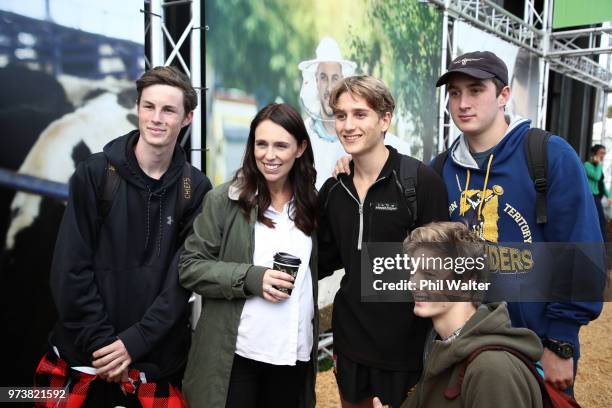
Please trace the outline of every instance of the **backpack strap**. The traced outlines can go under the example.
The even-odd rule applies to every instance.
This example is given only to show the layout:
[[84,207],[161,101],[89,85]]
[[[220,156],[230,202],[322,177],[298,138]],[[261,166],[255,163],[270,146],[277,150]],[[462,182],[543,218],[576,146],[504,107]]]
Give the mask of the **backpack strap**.
[[524,145],[528,168],[532,180],[536,191],[536,208],[537,224],[543,224],[547,222],[547,206],[546,202],[547,184],[547,144],[551,134],[544,130],[536,128],[531,128],[527,133]]
[[447,400],[454,400],[461,394],[461,390],[466,371],[469,364],[475,360],[482,352],[489,351],[504,351],[510,353],[524,363],[537,380],[541,392],[543,404],[543,408],[554,408],[555,406],[552,401],[545,384],[544,380],[538,371],[534,362],[528,357],[519,351],[515,349],[501,345],[487,345],[478,348],[470,353],[460,364],[458,376],[456,382],[451,386],[445,389],[444,396]]
[[418,183],[418,168],[421,162],[409,156],[401,155],[400,164],[400,174],[399,176],[402,189],[402,193],[412,217],[411,227],[415,225],[418,217],[416,188]]
[[115,167],[109,162],[107,162],[103,189],[98,198],[98,215],[103,224],[110,211],[113,203],[114,197],[120,184],[121,178],[117,172]]
[[434,159],[433,164],[433,168],[439,176],[443,178],[443,168],[446,160],[448,156],[448,150],[444,150],[444,151],[437,155]]

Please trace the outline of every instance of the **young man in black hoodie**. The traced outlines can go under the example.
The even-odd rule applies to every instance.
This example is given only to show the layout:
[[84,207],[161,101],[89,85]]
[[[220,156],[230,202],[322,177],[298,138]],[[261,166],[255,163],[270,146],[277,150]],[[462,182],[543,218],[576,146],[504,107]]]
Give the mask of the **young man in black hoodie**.
[[403,303],[361,302],[361,253],[366,243],[374,242],[402,242],[412,229],[433,221],[447,220],[446,191],[443,181],[435,172],[421,162],[417,164],[416,206],[417,217],[414,223],[404,192],[400,178],[401,155],[394,149],[384,144],[385,134],[390,125],[395,103],[387,87],[379,80],[370,76],[355,76],[342,79],[331,92],[330,103],[334,113],[337,134],[346,152],[352,155],[351,173],[340,175],[338,180],[329,178],[320,190],[320,201],[323,205],[319,233],[319,278],[324,277],[343,267],[346,271],[334,301],[332,324],[336,357],[336,375],[343,407],[372,407],[372,396],[378,395],[385,404],[399,406],[412,386],[418,381],[422,366],[422,354],[426,335],[431,325],[429,320],[419,318],[406,311],[412,307]]
[[[199,171],[186,162],[185,153],[177,142],[180,129],[190,123],[197,103],[197,95],[187,77],[172,67],[158,67],[146,72],[136,83],[139,128],[108,143],[103,152],[94,154],[78,166],[70,182],[70,195],[58,235],[51,272],[51,289],[60,317],[50,337],[51,350],[43,359],[37,370],[35,382],[38,386],[69,386],[70,398],[81,398],[86,406],[139,406],[145,395],[181,400],[175,388],[180,382],[187,354],[190,334],[188,323],[188,292],[180,287],[176,268],[177,254],[205,193],[211,188],[210,181]],[[83,386],[76,396],[76,386]]]

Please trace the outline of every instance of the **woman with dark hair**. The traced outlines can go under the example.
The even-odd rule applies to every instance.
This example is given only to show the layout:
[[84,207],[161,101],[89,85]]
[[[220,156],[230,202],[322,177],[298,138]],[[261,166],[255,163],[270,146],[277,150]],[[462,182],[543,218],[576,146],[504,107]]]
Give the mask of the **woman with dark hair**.
[[[201,214],[195,220],[192,234],[187,238],[179,266],[179,276],[182,286],[202,295],[202,312],[194,334],[182,388],[190,406],[201,408],[233,407],[315,407],[314,383],[316,374],[318,329],[316,249],[315,231],[317,224],[318,201],[315,186],[316,175],[312,150],[307,132],[299,113],[288,104],[270,104],[262,109],[252,121],[242,166],[232,180],[210,191],[205,198]],[[281,270],[282,262],[298,273],[294,276]]]
[[589,186],[594,197],[600,223],[600,227],[603,239],[606,241],[606,225],[607,223],[601,200],[604,196],[608,198],[608,202],[612,201],[609,193],[604,181],[603,168],[603,163],[606,152],[606,147],[600,144],[595,144],[590,149],[590,158],[584,164]]

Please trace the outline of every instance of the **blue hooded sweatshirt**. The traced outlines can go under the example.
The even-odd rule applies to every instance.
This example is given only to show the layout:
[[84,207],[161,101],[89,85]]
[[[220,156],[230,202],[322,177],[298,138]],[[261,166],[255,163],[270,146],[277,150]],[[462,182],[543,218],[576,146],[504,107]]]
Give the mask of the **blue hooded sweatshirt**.
[[[512,122],[503,138],[494,148],[480,169],[472,156],[463,134],[453,142],[443,169],[443,177],[447,188],[450,217],[452,221],[465,221],[477,231],[484,240],[494,243],[566,242],[581,243],[601,243],[602,239],[595,207],[582,164],[572,147],[559,136],[551,136],[547,148],[548,166],[547,211],[548,223],[537,225],[535,207],[536,193],[528,168],[524,147],[525,137],[530,126],[530,120],[520,119]],[[541,339],[549,338],[574,343],[576,360],[579,356],[578,332],[581,325],[585,325],[598,316],[602,308],[602,302],[511,302],[508,307],[512,323],[516,327],[526,327],[534,331]],[[484,195],[484,203],[479,203]]]

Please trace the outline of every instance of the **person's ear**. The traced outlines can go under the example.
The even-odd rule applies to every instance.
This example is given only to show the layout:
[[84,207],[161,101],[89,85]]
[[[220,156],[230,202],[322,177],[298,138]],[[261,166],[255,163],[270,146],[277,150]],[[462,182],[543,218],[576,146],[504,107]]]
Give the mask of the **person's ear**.
[[305,151],[308,144],[309,143],[305,140],[304,139],[300,145],[299,143],[298,150],[298,151],[296,155],[296,158],[300,158],[303,154]]
[[390,112],[385,112],[383,116],[379,119],[382,121],[382,128],[383,132],[386,132],[390,126],[392,116]]
[[193,111],[190,111],[185,117],[182,122],[182,127],[184,127],[191,123],[193,116]]
[[506,85],[502,89],[497,99],[498,99],[498,106],[501,107],[505,107],[510,99],[511,93],[510,87]]

